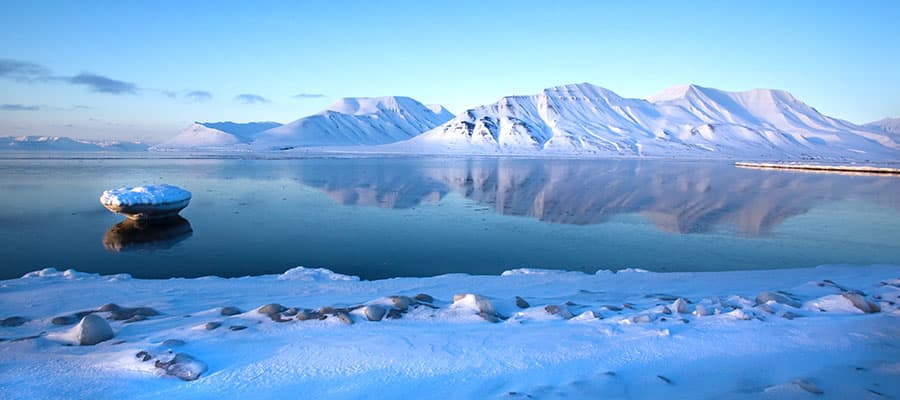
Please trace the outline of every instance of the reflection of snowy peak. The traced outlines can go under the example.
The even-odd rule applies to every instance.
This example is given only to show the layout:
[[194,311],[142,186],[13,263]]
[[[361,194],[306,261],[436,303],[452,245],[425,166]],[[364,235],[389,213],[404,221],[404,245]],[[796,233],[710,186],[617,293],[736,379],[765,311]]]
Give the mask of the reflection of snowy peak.
[[211,148],[224,148],[238,144],[251,142],[256,134],[265,130],[280,126],[281,124],[273,122],[261,122],[239,123],[227,121],[229,122],[196,122],[187,127],[178,135],[158,145],[152,147],[151,150],[159,151],[172,150],[185,150]]
[[254,143],[255,147],[262,149],[317,146],[348,146],[384,144],[408,139],[413,137],[451,119],[454,116],[441,106],[426,106],[413,99],[406,97],[378,97],[374,98],[343,98],[318,113],[261,133]]
[[571,154],[621,156],[664,156],[767,158],[797,158],[806,157],[896,159],[900,153],[900,145],[883,132],[827,117],[782,90],[753,90],[745,92],[728,92],[691,85],[671,88],[647,100],[623,98],[604,88],[584,83],[549,88],[536,95],[504,97],[498,102],[472,109],[444,124],[413,139],[386,147],[396,150],[435,153]]
[[147,145],[137,142],[132,142],[112,140],[97,140],[75,139],[66,137],[48,136],[21,136],[17,137],[0,137],[0,151],[6,150],[19,151],[84,151],[88,152],[95,151],[146,151]]

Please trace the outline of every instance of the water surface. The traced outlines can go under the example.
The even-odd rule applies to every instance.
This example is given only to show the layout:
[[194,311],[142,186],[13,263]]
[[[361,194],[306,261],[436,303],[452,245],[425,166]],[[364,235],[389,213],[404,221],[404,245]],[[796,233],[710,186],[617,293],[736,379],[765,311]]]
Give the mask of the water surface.
[[[481,159],[357,158],[273,160],[215,159],[79,159],[0,159],[0,278],[6,279],[49,266],[107,274],[126,272],[138,277],[240,276],[282,272],[294,266],[322,267],[370,279],[398,276],[427,276],[456,272],[492,275],[517,266],[588,271],[634,267],[657,271],[701,271],[806,267],[832,263],[867,264],[900,262],[900,178],[739,169],[726,162]],[[103,189],[148,183],[171,183],[191,190],[195,197],[180,219],[156,227],[129,223],[104,209],[97,200]]]

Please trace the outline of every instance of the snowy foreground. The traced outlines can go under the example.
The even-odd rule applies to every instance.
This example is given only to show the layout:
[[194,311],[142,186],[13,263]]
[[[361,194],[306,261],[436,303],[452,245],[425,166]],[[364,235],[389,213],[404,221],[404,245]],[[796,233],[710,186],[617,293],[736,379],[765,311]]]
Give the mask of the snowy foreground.
[[[826,266],[810,269],[701,273],[652,273],[630,270],[594,274],[535,270],[511,270],[501,276],[452,275],[365,281],[319,269],[296,268],[278,276],[152,280],[136,280],[126,275],[104,276],[49,269],[0,283],[0,399],[63,398],[549,398],[900,398],[900,266]],[[102,336],[107,319],[115,337],[92,345],[74,345],[84,324],[104,325],[92,332]]]

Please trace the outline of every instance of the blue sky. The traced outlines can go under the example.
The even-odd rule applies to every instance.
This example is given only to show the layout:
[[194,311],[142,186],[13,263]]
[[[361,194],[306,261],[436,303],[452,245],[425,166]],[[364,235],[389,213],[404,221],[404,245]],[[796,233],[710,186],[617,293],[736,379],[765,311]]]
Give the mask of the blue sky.
[[159,1],[19,2],[0,2],[0,136],[31,134],[100,138],[128,138],[157,141],[170,137],[192,121],[290,121],[317,111],[343,96],[407,95],[426,103],[442,103],[454,112],[494,101],[505,95],[535,93],[544,88],[566,83],[591,82],[628,97],[645,97],[673,85],[692,83],[728,90],[775,88],[787,90],[825,114],[861,123],[900,113],[900,1],[823,1],[691,2],[647,1],[635,7],[632,2],[458,1],[441,3],[417,1],[300,2],[234,1],[202,2]]

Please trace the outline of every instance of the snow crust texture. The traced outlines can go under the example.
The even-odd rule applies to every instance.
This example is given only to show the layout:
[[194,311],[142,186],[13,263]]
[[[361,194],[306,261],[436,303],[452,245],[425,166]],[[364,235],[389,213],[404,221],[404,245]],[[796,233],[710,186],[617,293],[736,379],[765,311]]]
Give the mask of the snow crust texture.
[[[364,281],[322,269],[297,268],[280,275],[225,279],[217,278],[142,280],[46,269],[0,284],[0,398],[280,398],[301,396],[312,398],[536,398],[737,398],[897,398],[900,392],[900,352],[894,344],[900,336],[900,266],[830,266],[792,270],[691,273],[657,273],[637,271],[601,271],[595,274],[531,269],[512,270],[500,276],[451,275]],[[77,347],[77,334],[89,318],[101,334]]]
[[157,205],[182,202],[191,199],[192,194],[188,191],[176,186],[165,184],[125,187],[117,189],[112,189],[104,191],[100,198],[101,203],[106,205],[121,206],[148,205]]

